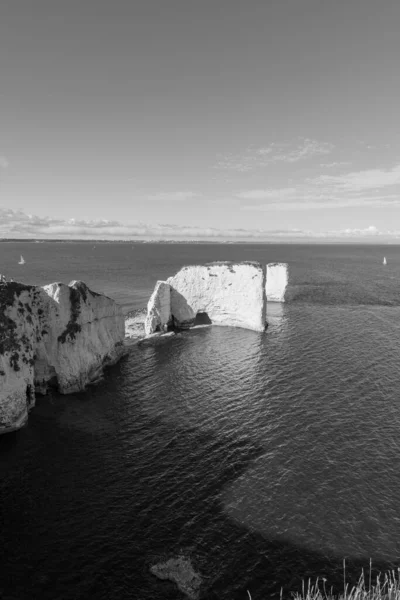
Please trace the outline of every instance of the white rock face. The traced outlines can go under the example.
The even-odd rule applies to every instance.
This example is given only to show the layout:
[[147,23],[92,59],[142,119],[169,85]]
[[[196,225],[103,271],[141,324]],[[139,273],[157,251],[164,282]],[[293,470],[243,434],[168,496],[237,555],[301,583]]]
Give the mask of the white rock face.
[[121,308],[110,298],[93,292],[82,282],[74,281],[68,286],[59,283],[51,284],[42,288],[11,282],[0,282],[0,433],[18,428],[26,422],[28,411],[35,403],[34,391],[45,394],[49,384],[55,385],[61,393],[72,393],[83,389],[89,383],[101,376],[103,367],[117,361],[124,352],[125,323]]
[[[45,379],[49,380],[54,374],[57,379],[58,388],[61,393],[72,393],[83,389],[87,384],[101,376],[103,367],[115,363],[124,352],[123,342],[125,335],[125,320],[121,308],[110,298],[93,292],[82,281],[73,281],[68,286],[57,283],[51,284],[42,288],[52,301],[47,304],[50,334],[46,337],[40,350],[44,350],[43,355],[38,352],[38,360],[46,365],[42,372],[46,373]],[[38,363],[36,380],[40,383]]]
[[147,315],[145,321],[145,334],[148,335],[158,331],[166,331],[171,320],[171,300],[170,285],[162,281],[158,281],[155,287],[154,291],[149,300],[147,307]]
[[[241,327],[258,331],[264,331],[266,323],[265,270],[259,263],[212,263],[202,266],[193,266],[185,267],[161,286],[159,281],[149,302],[146,331],[147,335],[159,330],[165,330],[172,318],[176,328],[189,328],[193,326],[197,313],[205,313],[212,324]],[[167,292],[164,285],[170,286],[170,307],[167,311]],[[155,309],[163,303],[163,311]]]
[[288,265],[285,263],[267,263],[266,288],[266,296],[268,302],[284,302],[285,294],[288,281]]
[[213,324],[248,328],[258,331],[265,331],[265,270],[257,263],[210,263],[210,265],[185,267],[174,276],[167,280],[171,288],[171,313],[178,326],[192,325],[197,313],[206,313]]

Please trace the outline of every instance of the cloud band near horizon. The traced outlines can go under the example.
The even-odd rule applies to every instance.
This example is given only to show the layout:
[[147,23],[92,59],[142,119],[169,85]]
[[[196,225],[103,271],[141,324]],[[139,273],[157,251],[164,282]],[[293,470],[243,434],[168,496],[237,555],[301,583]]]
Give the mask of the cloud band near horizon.
[[355,240],[359,239],[374,240],[400,240],[400,230],[380,231],[373,225],[366,228],[349,228],[341,230],[318,231],[295,229],[277,229],[273,230],[253,229],[232,229],[204,228],[192,226],[181,226],[170,224],[150,224],[138,223],[124,224],[117,221],[104,220],[90,221],[71,219],[65,220],[48,217],[43,217],[27,214],[21,210],[16,210],[0,208],[0,239],[41,239],[134,240],[142,239],[159,241],[163,240],[230,241],[274,241],[278,242],[287,241],[314,240]]

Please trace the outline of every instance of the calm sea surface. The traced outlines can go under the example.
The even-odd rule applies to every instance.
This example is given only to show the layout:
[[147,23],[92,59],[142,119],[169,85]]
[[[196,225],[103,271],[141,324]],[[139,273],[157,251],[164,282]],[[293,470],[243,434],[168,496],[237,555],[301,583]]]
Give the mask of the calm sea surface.
[[[104,383],[81,394],[40,398],[24,429],[0,438],[0,597],[9,600],[176,600],[183,597],[172,583],[162,582],[149,573],[149,565],[173,554],[186,553],[204,577],[203,598],[226,600],[248,599],[261,600],[299,589],[303,578],[325,577],[340,590],[345,557],[348,581],[353,582],[371,560],[375,572],[400,565],[400,246],[213,245],[112,244],[94,243],[0,243],[0,273],[26,282],[39,284],[80,279],[119,301],[126,311],[144,307],[157,279],[174,274],[181,266],[217,260],[289,261],[291,270],[286,304],[268,306],[269,328],[265,334],[233,328],[198,328],[155,346],[137,346],[117,365],[108,370]],[[17,265],[21,253],[27,264]],[[381,266],[384,254],[389,265]]]

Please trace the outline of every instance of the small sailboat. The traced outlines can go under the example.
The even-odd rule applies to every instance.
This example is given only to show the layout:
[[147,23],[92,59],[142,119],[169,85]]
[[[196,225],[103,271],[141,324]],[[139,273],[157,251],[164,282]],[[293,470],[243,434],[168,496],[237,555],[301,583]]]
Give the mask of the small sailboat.
[[387,265],[387,261],[385,256],[383,259],[383,265]]
[[19,260],[18,264],[25,264],[25,261],[22,255],[20,257],[20,262]]

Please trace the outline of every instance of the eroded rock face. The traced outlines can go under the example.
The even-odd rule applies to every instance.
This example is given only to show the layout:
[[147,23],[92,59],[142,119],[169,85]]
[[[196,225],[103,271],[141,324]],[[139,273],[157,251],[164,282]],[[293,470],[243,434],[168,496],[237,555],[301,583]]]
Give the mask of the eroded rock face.
[[123,345],[125,334],[125,320],[121,309],[112,299],[92,291],[82,281],[73,281],[69,285],[54,283],[43,288],[49,299],[46,306],[49,318],[49,332],[39,350],[35,369],[37,385],[40,385],[40,377],[43,372],[45,381],[50,381],[55,375],[60,393],[72,393],[83,389],[86,385],[100,376],[104,366],[115,363],[121,356],[124,350]]
[[83,282],[75,281],[69,285],[54,283],[42,288],[14,282],[0,281],[0,433],[18,428],[26,422],[29,409],[35,404],[34,391],[45,394],[49,385],[54,385],[62,393],[72,393],[83,389],[86,385],[100,376],[104,366],[116,362],[124,352],[125,323],[121,308],[111,299],[90,290]]
[[268,302],[284,302],[286,289],[288,282],[288,265],[285,263],[267,263],[266,288],[266,296]]
[[149,300],[147,308],[147,313],[145,321],[145,334],[148,335],[155,332],[162,331],[166,331],[171,321],[171,300],[170,285],[167,283],[162,281],[158,281],[155,287],[154,291]]
[[178,327],[192,326],[197,313],[206,313],[213,324],[241,327],[263,332],[265,328],[265,271],[259,263],[211,263],[204,266],[197,266],[185,267],[174,276],[167,280],[171,288],[171,314]]
[[3,278],[0,282],[0,432],[8,432],[19,428],[27,421],[29,409],[35,404],[34,387],[34,362],[35,350],[39,331],[36,307],[40,303],[42,294],[39,288],[14,282],[7,282]]
[[[197,313],[204,313],[212,324],[241,327],[258,331],[264,331],[266,322],[265,279],[265,270],[260,264],[251,262],[241,263],[222,262],[209,264],[202,266],[193,266],[185,267],[165,282],[159,282],[149,302],[146,331],[147,335],[165,329],[172,320],[174,326],[181,329],[193,327]],[[162,298],[167,298],[166,285],[170,288],[170,305],[167,311],[167,302],[165,302],[163,311],[158,311],[154,308],[162,304]]]

